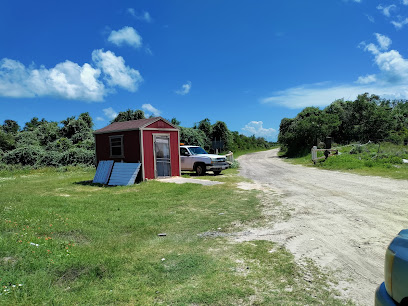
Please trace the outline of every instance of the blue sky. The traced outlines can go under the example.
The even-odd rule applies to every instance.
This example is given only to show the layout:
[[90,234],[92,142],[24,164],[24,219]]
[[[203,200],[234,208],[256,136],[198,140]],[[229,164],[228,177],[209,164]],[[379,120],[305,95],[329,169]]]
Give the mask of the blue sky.
[[314,0],[272,1],[268,0],[246,1],[192,0],[186,1],[32,1],[1,1],[0,6],[0,122],[9,119],[17,120],[21,126],[33,117],[57,121],[89,111],[97,128],[105,127],[116,113],[128,109],[143,109],[146,113],[180,120],[183,126],[190,126],[207,117],[214,123],[218,120],[225,121],[230,129],[249,135],[253,134],[275,140],[282,117],[293,117],[306,106],[324,107],[339,98],[354,99],[357,94],[367,92],[378,94],[385,98],[408,98],[408,0]]

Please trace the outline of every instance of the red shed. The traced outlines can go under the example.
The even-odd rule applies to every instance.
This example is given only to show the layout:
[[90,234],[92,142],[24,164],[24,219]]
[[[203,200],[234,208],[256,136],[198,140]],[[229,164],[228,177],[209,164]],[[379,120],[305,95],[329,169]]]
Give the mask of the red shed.
[[116,122],[94,132],[96,148],[96,153],[97,163],[102,160],[114,160],[115,162],[142,163],[141,170],[141,175],[138,176],[138,180],[153,179],[158,177],[175,176],[180,176],[179,131],[177,127],[161,117],[144,119],[121,122]]

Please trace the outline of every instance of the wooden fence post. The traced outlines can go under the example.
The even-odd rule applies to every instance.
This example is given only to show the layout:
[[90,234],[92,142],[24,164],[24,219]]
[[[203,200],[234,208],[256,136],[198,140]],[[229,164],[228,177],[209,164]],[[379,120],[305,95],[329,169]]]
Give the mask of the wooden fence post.
[[311,150],[312,160],[314,163],[317,158],[317,146],[313,146]]

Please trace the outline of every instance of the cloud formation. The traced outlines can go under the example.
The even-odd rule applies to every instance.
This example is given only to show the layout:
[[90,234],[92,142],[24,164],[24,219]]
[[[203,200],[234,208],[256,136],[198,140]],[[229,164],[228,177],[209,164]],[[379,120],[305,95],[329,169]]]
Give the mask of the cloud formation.
[[104,79],[111,87],[117,86],[121,87],[129,91],[133,92],[137,91],[138,87],[143,80],[138,70],[136,70],[125,65],[124,59],[120,56],[116,56],[113,52],[109,51],[104,52],[102,49],[92,51],[92,59],[97,67],[103,71],[104,75]]
[[113,30],[110,34],[108,38],[108,41],[120,47],[120,46],[127,45],[131,46],[135,48],[140,48],[142,45],[142,38],[138,33],[133,27],[126,26],[121,29],[117,31]]
[[131,91],[136,91],[143,79],[138,71],[125,65],[124,59],[110,51],[96,50],[92,53],[93,64],[84,63],[81,67],[79,64],[66,60],[65,62],[59,63],[54,67],[48,69],[43,66],[37,67],[33,64],[27,67],[19,61],[6,58],[0,59],[0,96],[18,98],[31,98],[36,97],[51,96],[64,99],[90,101],[102,101],[107,94],[114,91],[114,87],[118,86]]
[[264,128],[263,126],[263,122],[261,121],[251,121],[242,128],[242,131],[249,136],[255,135],[257,137],[263,137],[267,139],[269,139],[275,136],[276,134],[276,130],[272,128]]
[[408,80],[408,60],[404,58],[397,50],[387,50],[391,44],[391,39],[383,35],[376,33],[378,45],[371,43],[365,46],[364,50],[370,52],[374,57],[374,63],[379,67],[380,73],[377,77],[378,82],[384,85],[389,84],[407,84]]
[[400,21],[391,21],[391,22],[395,27],[396,29],[400,29],[406,25],[408,24],[408,18],[406,18]]
[[397,8],[397,6],[393,4],[392,5],[386,6],[385,7],[381,5],[378,5],[377,8],[379,10],[387,17],[390,17],[391,16],[391,12],[396,10]]
[[176,90],[175,93],[181,95],[185,95],[189,93],[191,89],[192,85],[193,84],[189,81],[187,81],[187,83],[182,85],[181,89],[180,90]]
[[383,98],[394,99],[408,99],[408,60],[403,57],[397,50],[389,50],[392,40],[382,34],[374,33],[378,43],[370,43],[362,42],[360,45],[365,51],[371,53],[374,57],[374,62],[379,70],[379,74],[372,74],[364,76],[360,76],[354,84],[333,84],[328,82],[316,84],[308,84],[296,87],[289,88],[275,93],[269,97],[261,99],[261,103],[270,103],[282,105],[289,108],[298,109],[308,106],[326,106],[337,99],[354,100],[360,94],[367,92],[379,95]]
[[381,50],[387,50],[391,44],[392,42],[390,38],[384,35],[378,34],[380,33],[375,33],[375,35]]
[[135,9],[131,8],[128,8],[127,11],[131,16],[138,20],[144,21],[150,23],[153,21],[149,12],[145,11],[144,11],[141,13],[140,14],[136,13]]
[[103,109],[104,115],[110,120],[112,120],[116,118],[118,114],[112,107],[108,107],[110,108]]
[[150,104],[143,104],[142,106],[142,110],[146,111],[144,112],[148,112],[152,113],[155,116],[160,116],[161,112],[161,111],[157,109]]

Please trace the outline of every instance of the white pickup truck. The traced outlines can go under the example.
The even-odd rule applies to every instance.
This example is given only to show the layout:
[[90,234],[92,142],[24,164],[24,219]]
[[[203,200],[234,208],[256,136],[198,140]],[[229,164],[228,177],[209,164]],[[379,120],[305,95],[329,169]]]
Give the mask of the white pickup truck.
[[195,171],[199,176],[203,175],[208,171],[212,171],[216,175],[220,174],[222,170],[229,168],[229,164],[226,162],[226,157],[220,155],[208,154],[204,149],[199,146],[181,145],[180,148],[181,170],[184,171]]

